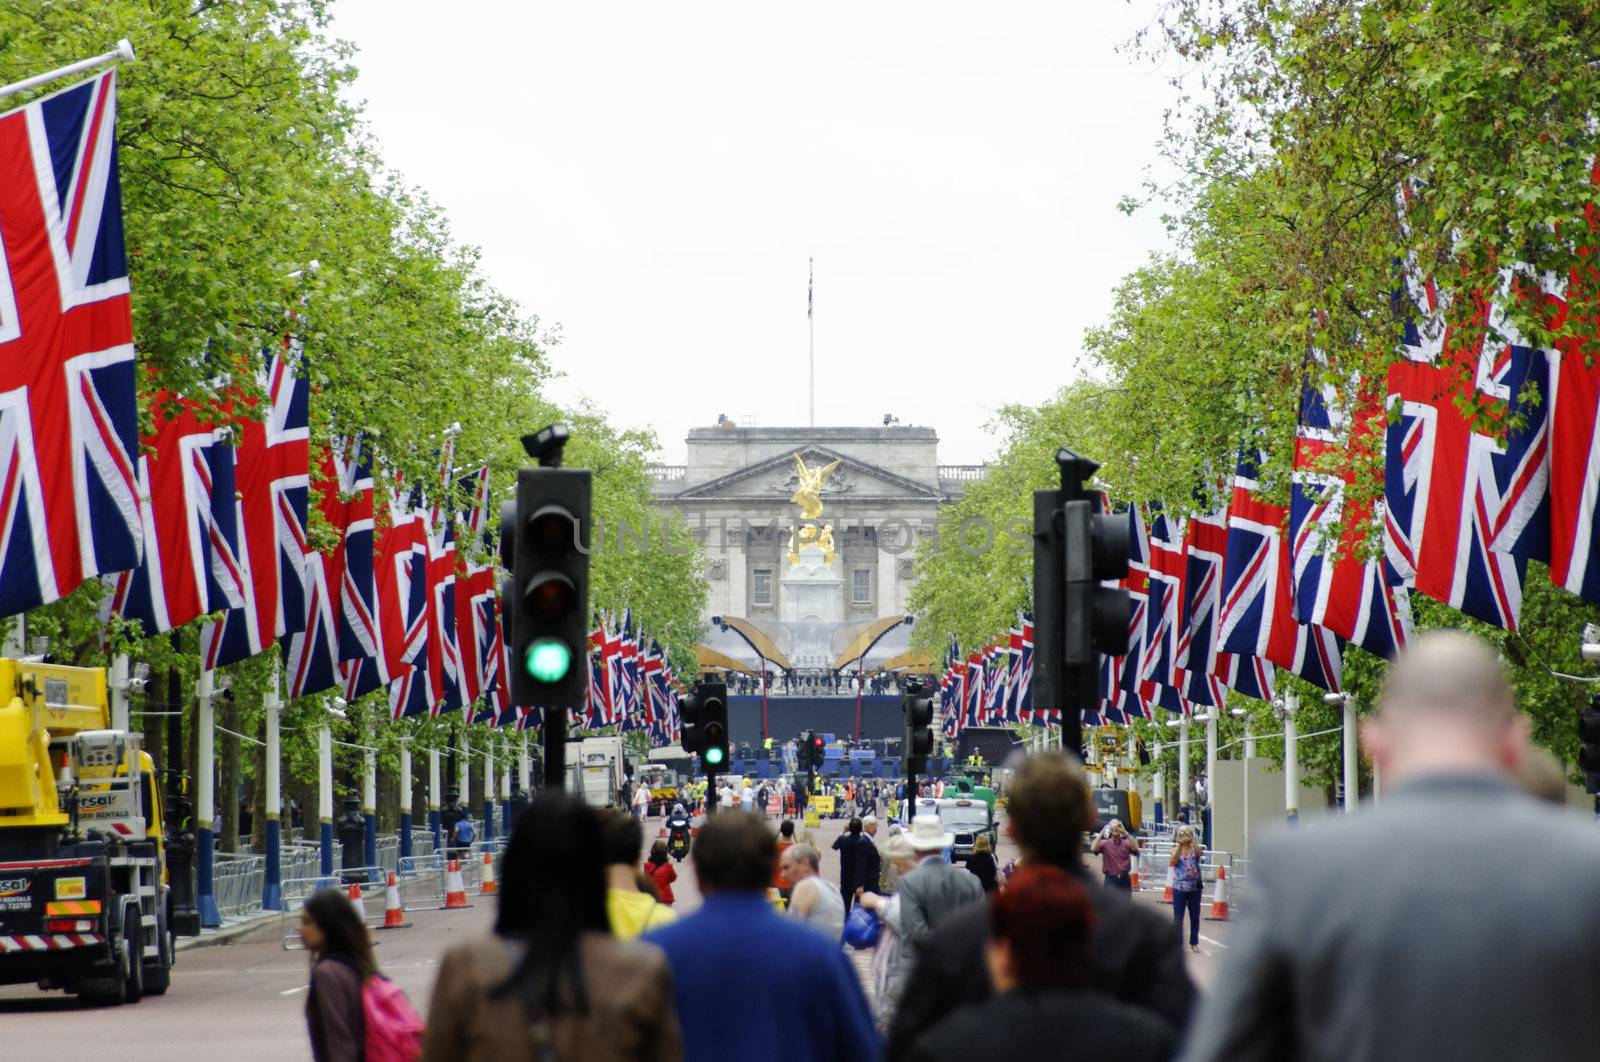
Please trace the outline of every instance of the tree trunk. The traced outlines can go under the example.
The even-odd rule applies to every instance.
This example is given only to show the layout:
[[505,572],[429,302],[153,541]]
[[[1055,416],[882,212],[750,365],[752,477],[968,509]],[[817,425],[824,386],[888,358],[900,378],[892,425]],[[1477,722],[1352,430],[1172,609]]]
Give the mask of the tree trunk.
[[401,801],[398,772],[383,769],[381,766],[378,770],[376,792],[378,832],[381,834],[398,832]]

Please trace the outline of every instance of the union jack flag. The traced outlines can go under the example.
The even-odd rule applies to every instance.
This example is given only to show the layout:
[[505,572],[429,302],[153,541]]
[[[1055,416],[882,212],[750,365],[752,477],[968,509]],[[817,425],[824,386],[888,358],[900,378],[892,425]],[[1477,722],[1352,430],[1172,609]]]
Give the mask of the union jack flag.
[[964,726],[975,726],[982,725],[982,708],[984,701],[985,672],[983,650],[977,649],[968,654],[964,671],[966,679],[962,709]]
[[[1431,278],[1420,280],[1414,267],[1405,270],[1405,293],[1396,298],[1404,323],[1402,356],[1389,368],[1387,386],[1392,419],[1385,433],[1385,550],[1396,571],[1417,590],[1477,618],[1507,629],[1516,629],[1521,606],[1524,559],[1491,550],[1505,506],[1517,500],[1503,496],[1495,464],[1504,451],[1494,438],[1474,430],[1473,419],[1459,405],[1471,405],[1474,413],[1502,423],[1509,412],[1512,382],[1527,379],[1532,352],[1526,348],[1487,349],[1483,329],[1488,304],[1474,298],[1474,320],[1466,327],[1446,326],[1451,307]],[[1462,394],[1465,379],[1474,380],[1472,391]]]
[[1180,685],[1177,669],[1177,643],[1182,610],[1182,584],[1186,565],[1181,521],[1169,519],[1158,507],[1152,506],[1148,540],[1148,606],[1139,677],[1144,681],[1177,689]]
[[330,456],[332,478],[344,500],[339,517],[344,528],[339,547],[339,587],[335,595],[338,602],[340,661],[370,658],[381,675],[386,673],[376,582],[374,484],[370,449],[358,438],[336,443]]
[[[493,615],[491,645],[486,660],[484,679],[485,688],[488,692],[491,705],[505,722],[509,713],[525,711],[512,703],[509,687],[509,662],[504,629],[501,597],[497,594],[493,600]],[[525,724],[524,717],[518,714],[517,720],[519,729]]]
[[1328,467],[1331,461],[1349,465],[1345,453],[1365,450],[1370,443],[1378,413],[1375,400],[1358,394],[1353,425],[1347,423],[1332,387],[1308,387],[1304,390],[1297,434],[1289,524],[1297,619],[1326,628],[1376,654],[1392,658],[1407,641],[1410,625],[1409,597],[1397,572],[1381,558],[1363,558],[1366,530],[1382,520],[1382,508],[1346,501],[1346,489],[1353,481],[1353,470]]
[[626,717],[628,701],[626,690],[626,676],[622,661],[623,641],[620,633],[613,633],[608,622],[604,624],[605,633],[601,651],[601,658],[606,680],[604,704],[607,714],[602,717],[602,725],[620,724]]
[[[418,656],[422,640],[421,624],[426,622],[425,595],[421,592],[425,574],[425,558],[419,563],[419,546],[425,533],[415,509],[397,492],[392,492],[386,506],[385,523],[376,530],[374,575],[379,635],[377,641],[383,652],[373,658],[381,664],[380,673],[385,684],[399,678]],[[413,596],[413,582],[417,583],[417,593]]]
[[219,439],[215,426],[200,419],[201,404],[163,393],[157,396],[158,412],[155,432],[145,440],[149,452],[139,457],[140,504],[144,536],[143,561],[136,567],[107,578],[112,590],[106,601],[108,613],[139,621],[147,635],[176,628],[209,611],[243,606],[246,576],[238,555],[236,529],[233,525],[235,497],[232,447]]
[[[1022,721],[1020,713],[1020,685],[1022,677],[1023,658],[1024,616],[1019,609],[1016,623],[1008,633],[1007,669],[1005,676],[1005,689],[1001,717],[1006,724],[1016,724]],[[1031,644],[1031,628],[1028,639]]]
[[[267,398],[264,421],[237,414],[232,418],[240,437],[236,460],[244,565],[248,572],[245,607],[228,610],[221,620],[203,625],[201,641],[203,665],[210,670],[264,652],[276,639],[301,627],[305,616],[304,556],[310,551],[306,530],[309,478],[308,385],[294,372],[300,360],[298,344],[290,340],[267,360],[259,379]],[[256,400],[247,397],[243,404],[254,407]]]
[[[1538,559],[1549,565],[1551,582],[1589,600],[1600,600],[1600,563],[1594,562],[1600,539],[1595,533],[1600,479],[1600,362],[1591,365],[1592,337],[1558,335],[1556,349],[1535,351],[1505,321],[1497,303],[1491,311],[1491,322],[1513,347],[1529,349],[1526,380],[1507,380],[1514,410],[1526,419],[1526,428],[1508,438],[1506,453],[1495,457],[1497,479],[1505,498],[1492,549],[1523,559]],[[1536,293],[1518,283],[1516,296],[1540,299],[1547,329],[1557,333],[1567,330],[1570,309],[1565,286],[1547,275]],[[1571,286],[1579,291],[1595,289],[1598,276],[1586,264],[1573,272]],[[1544,400],[1531,408],[1519,399],[1529,384]],[[1591,232],[1596,229],[1597,209],[1590,205]]]
[[1289,552],[1283,537],[1286,514],[1284,507],[1267,502],[1258,493],[1256,461],[1244,455],[1239,464],[1228,509],[1228,535],[1221,590],[1221,651],[1248,657],[1261,657],[1327,690],[1339,692],[1342,667],[1342,640],[1323,627],[1299,623],[1294,619]]
[[587,657],[589,672],[584,712],[587,726],[592,729],[601,725],[599,721],[610,716],[607,704],[609,695],[607,671],[604,659],[604,650],[606,642],[606,632],[603,618],[597,614],[595,618],[595,626],[589,636]]
[[1180,604],[1175,661],[1181,677],[1180,693],[1192,704],[1221,707],[1226,698],[1217,672],[1221,586],[1227,541],[1225,513],[1193,515],[1186,523],[1184,535],[1184,574],[1179,594]]
[[115,135],[116,76],[113,70],[0,116],[0,615],[12,615],[63,597],[88,577],[130,569],[139,563],[142,550],[133,340]]
[[428,619],[427,624],[427,654],[430,693],[435,712],[460,709],[465,712],[467,721],[471,721],[472,703],[463,701],[460,683],[461,662],[456,615],[456,555],[453,520],[447,517],[440,532],[428,535],[426,569]]
[[497,618],[495,603],[496,598],[495,569],[493,563],[468,559],[464,574],[458,574],[456,582],[456,610],[458,647],[460,652],[461,693],[464,701],[474,704],[490,688],[487,677],[492,666],[492,654]]

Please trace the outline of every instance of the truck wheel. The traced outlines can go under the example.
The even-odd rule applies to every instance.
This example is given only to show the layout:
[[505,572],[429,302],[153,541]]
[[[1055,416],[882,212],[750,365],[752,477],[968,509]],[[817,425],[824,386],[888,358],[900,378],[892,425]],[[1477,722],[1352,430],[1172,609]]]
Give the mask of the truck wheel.
[[123,936],[128,958],[124,994],[124,1002],[131,1004],[139,1002],[144,995],[144,962],[142,957],[143,935],[138,906],[132,906],[125,912]]
[[[128,987],[129,979],[124,970],[121,962],[112,965],[108,971],[96,969],[95,973],[80,979],[74,989],[80,1001],[91,1006],[116,1006],[133,1001],[128,998]],[[126,941],[126,928],[124,928],[124,938]]]
[[146,962],[143,972],[144,994],[152,996],[160,996],[165,994],[170,986],[171,976],[171,968],[174,962],[173,939],[164,909],[157,911],[157,931],[159,954],[155,960]]

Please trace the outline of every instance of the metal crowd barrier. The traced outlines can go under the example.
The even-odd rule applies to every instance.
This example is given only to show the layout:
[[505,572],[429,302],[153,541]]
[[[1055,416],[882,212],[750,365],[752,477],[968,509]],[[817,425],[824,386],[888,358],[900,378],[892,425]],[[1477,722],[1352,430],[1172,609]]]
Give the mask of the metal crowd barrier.
[[391,872],[396,871],[399,855],[399,839],[397,835],[380,835],[376,841],[376,860],[378,865]]
[[[352,867],[331,875],[319,875],[282,880],[283,911],[280,917],[281,946],[285,950],[302,950],[297,928],[300,911],[308,897],[326,888],[335,888],[346,891],[354,884],[360,889],[360,901],[352,897],[368,926],[381,924],[384,918],[383,907],[388,872],[381,867]],[[375,897],[376,915],[371,900]]]
[[[1153,891],[1161,892],[1165,890],[1171,852],[1175,846],[1169,839],[1141,838],[1137,860],[1140,877],[1140,891]],[[1207,850],[1203,853],[1201,864],[1202,903],[1214,899],[1217,868],[1225,867],[1230,888],[1229,897],[1230,908],[1239,907],[1239,895],[1233,890],[1243,877],[1238,866],[1248,861],[1236,859],[1230,852]]]
[[219,852],[215,854],[213,877],[214,896],[219,912],[225,915],[241,915],[261,908],[265,869],[265,857]]
[[411,832],[413,856],[425,856],[433,854],[434,846],[432,830],[428,828],[414,828]]

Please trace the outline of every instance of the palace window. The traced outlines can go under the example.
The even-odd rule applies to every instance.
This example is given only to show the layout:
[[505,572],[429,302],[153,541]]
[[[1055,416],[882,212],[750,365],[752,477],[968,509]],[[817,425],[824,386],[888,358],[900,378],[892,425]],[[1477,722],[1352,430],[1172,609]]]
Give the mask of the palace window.
[[852,605],[868,605],[872,604],[871,581],[872,571],[868,568],[857,568],[852,570]]
[[768,569],[755,569],[752,573],[752,605],[759,607],[771,607],[773,603],[772,598],[772,571]]

